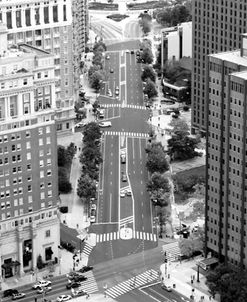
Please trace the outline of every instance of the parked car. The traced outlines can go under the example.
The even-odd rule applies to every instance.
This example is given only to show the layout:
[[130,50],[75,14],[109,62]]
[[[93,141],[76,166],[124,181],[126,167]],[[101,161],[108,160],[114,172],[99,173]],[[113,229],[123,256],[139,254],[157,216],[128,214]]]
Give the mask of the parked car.
[[20,299],[25,297],[27,295],[25,293],[21,293],[19,292],[12,295],[12,300],[15,300]]
[[126,196],[124,189],[123,191],[120,191],[120,197],[123,198]]
[[125,193],[126,193],[127,196],[131,196],[132,194],[131,189],[126,189]]
[[121,163],[124,164],[126,163],[126,155],[125,154],[121,154],[120,156],[121,160]]
[[114,73],[114,71],[111,67],[110,72],[110,73]]
[[38,289],[40,287],[46,287],[51,285],[51,281],[47,280],[40,280],[31,287],[34,289]]
[[96,210],[95,209],[91,209],[90,218],[90,222],[92,223],[96,222]]
[[57,297],[57,302],[62,302],[67,301],[73,298],[69,295],[59,295],[61,296]]
[[131,54],[134,54],[136,52],[133,50],[131,50]]
[[40,294],[46,293],[52,290],[52,287],[50,286],[41,286],[37,288],[37,293]]
[[80,270],[79,268],[79,272],[83,273],[88,271],[93,270],[93,266],[83,266]]
[[3,292],[3,297],[8,297],[14,295],[12,294],[17,294],[18,292],[18,290],[16,289],[8,289]]
[[108,56],[107,54],[106,59],[109,60],[110,58],[109,54]]
[[92,204],[91,207],[92,210],[96,210],[97,209],[97,205],[96,204]]
[[87,294],[84,290],[80,289],[76,291],[74,291],[72,292],[72,296],[75,297],[77,297],[87,295]]
[[99,127],[111,127],[112,126],[111,122],[107,121],[108,122],[103,122],[99,123]]
[[119,88],[120,87],[116,86],[115,91],[115,95],[118,96],[119,94]]
[[66,288],[69,289],[73,288],[77,288],[81,286],[81,283],[80,282],[70,281],[66,284]]
[[127,176],[123,171],[122,173],[122,177],[121,178],[122,182],[127,182]]
[[109,88],[107,91],[107,95],[110,97],[112,97],[113,96],[111,90]]
[[161,285],[162,289],[163,289],[169,292],[173,291],[172,290],[171,286],[163,284]]

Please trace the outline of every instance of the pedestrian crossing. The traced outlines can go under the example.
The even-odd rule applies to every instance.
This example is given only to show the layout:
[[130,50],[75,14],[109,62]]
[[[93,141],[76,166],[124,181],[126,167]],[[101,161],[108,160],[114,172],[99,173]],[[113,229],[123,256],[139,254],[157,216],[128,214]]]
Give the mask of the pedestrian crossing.
[[140,287],[151,282],[157,281],[159,277],[159,276],[158,272],[152,269],[150,269],[143,273],[138,275],[118,284],[117,285],[110,288],[105,291],[106,296],[108,296],[114,299],[130,291]]
[[[120,232],[118,231],[114,231],[116,232],[112,232],[101,234],[96,234],[96,241],[97,243],[111,241],[120,239]],[[148,233],[147,232],[133,231],[133,237],[131,238],[137,239],[151,241],[157,241],[157,237],[156,234]]]
[[94,247],[90,245],[86,242],[83,249],[82,254],[82,256],[87,257],[89,257],[90,254],[93,248]]
[[90,294],[97,292],[98,290],[97,282],[96,281],[92,271],[90,271],[82,274],[86,277],[87,277],[87,280],[86,280],[81,283],[81,286],[76,289],[77,290],[81,289]]
[[120,229],[123,225],[124,226],[129,223],[133,223],[134,219],[134,218],[133,214],[132,216],[127,217],[120,220]]
[[133,109],[146,110],[146,108],[147,107],[138,105],[124,104],[104,104],[103,107],[106,108],[111,108],[115,107],[122,108],[128,108]]
[[169,261],[177,261],[180,254],[181,253],[179,247],[177,240],[176,242],[173,242],[162,246],[162,251],[163,255],[165,252],[168,260]]
[[116,131],[104,131],[103,134],[108,135],[114,135],[123,136],[134,137],[143,138],[147,138],[150,136],[146,133],[138,133],[132,132]]

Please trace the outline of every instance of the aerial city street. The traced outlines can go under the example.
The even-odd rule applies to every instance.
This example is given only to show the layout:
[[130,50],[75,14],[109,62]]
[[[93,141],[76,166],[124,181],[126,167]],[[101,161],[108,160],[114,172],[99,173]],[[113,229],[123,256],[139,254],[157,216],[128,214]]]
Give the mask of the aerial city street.
[[67,301],[172,302],[247,301],[246,192],[246,120],[247,49],[246,4],[239,0],[172,0],[166,1],[126,0],[57,0],[41,1],[7,0],[0,3],[0,200],[0,301],[19,300],[23,301],[62,302]]

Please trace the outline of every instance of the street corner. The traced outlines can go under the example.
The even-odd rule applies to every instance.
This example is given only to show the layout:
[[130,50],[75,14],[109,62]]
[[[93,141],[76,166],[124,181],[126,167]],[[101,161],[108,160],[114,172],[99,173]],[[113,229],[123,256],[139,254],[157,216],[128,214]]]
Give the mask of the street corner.
[[89,233],[86,238],[85,242],[92,246],[96,246],[96,234],[94,233]]
[[123,240],[128,240],[133,238],[133,230],[131,228],[127,228],[123,227],[125,228],[120,229],[120,238]]

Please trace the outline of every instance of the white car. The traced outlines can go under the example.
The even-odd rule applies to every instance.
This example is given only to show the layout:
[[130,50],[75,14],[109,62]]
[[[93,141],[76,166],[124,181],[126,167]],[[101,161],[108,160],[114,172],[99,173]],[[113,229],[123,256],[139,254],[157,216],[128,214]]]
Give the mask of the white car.
[[163,284],[160,286],[165,290],[169,292],[173,291],[172,290],[171,286]]
[[97,207],[96,204],[92,204],[91,206],[91,210],[92,209],[96,210]]
[[132,194],[131,190],[129,189],[128,188],[125,192],[125,193],[127,196],[131,196]]
[[84,290],[80,289],[76,291],[74,291],[72,292],[72,296],[75,297],[77,297],[87,295],[87,294]]
[[108,56],[107,54],[106,59],[109,60],[110,58],[109,54]]
[[112,93],[110,89],[108,89],[107,94],[109,97],[112,97]]
[[52,287],[50,286],[44,286],[46,287],[41,286],[43,287],[38,287],[37,292],[39,294],[47,293],[48,292],[52,290]]
[[123,198],[125,197],[125,191],[121,191],[120,193],[120,197]]
[[76,123],[75,128],[81,128],[85,126],[86,124],[87,123],[81,122],[77,124]]
[[99,127],[111,127],[112,126],[111,122],[107,121],[109,122],[103,122],[99,123]]
[[69,295],[59,295],[61,296],[57,297],[57,302],[61,302],[70,300],[71,299],[73,298]]
[[32,286],[33,289],[37,289],[41,287],[46,287],[51,285],[51,281],[47,280],[40,280]]

